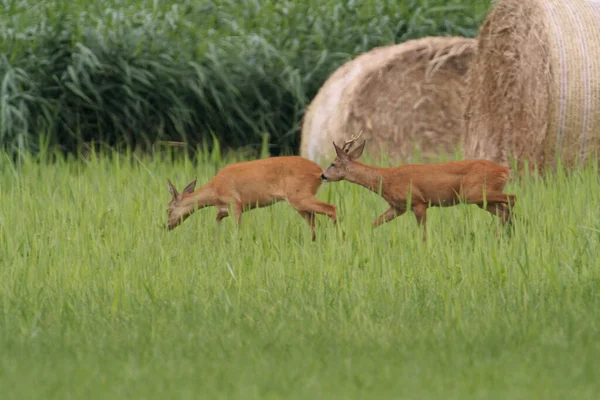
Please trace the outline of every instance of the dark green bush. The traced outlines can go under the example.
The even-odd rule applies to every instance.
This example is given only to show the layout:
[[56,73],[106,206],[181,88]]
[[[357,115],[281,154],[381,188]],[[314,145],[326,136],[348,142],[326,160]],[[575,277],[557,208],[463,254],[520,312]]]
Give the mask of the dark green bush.
[[490,0],[465,5],[461,0],[353,1],[223,0],[210,3],[187,0],[173,1],[109,1],[95,0],[75,2],[20,0],[1,0],[6,11],[0,22],[1,47],[3,55],[0,60],[0,145],[8,151],[35,150],[42,139],[67,151],[77,150],[84,143],[99,142],[112,146],[125,145],[146,149],[158,141],[182,141],[195,146],[213,133],[225,147],[258,149],[264,133],[269,134],[272,153],[297,152],[300,124],[305,108],[329,74],[345,61],[376,46],[390,44],[428,35],[453,35],[474,36]]

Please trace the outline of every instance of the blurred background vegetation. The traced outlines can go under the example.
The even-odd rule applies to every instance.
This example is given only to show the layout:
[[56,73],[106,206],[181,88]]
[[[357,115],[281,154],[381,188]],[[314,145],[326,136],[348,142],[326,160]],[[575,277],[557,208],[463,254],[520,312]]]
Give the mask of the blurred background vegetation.
[[3,11],[0,24],[0,146],[8,152],[36,151],[42,146],[57,146],[65,152],[77,151],[93,142],[146,150],[163,141],[183,142],[192,146],[211,143],[215,137],[224,148],[258,151],[267,133],[271,154],[297,153],[304,110],[331,72],[355,56],[372,48],[430,35],[456,35],[474,37],[491,0],[465,2],[461,0],[321,0],[216,0],[211,2],[194,0],[52,0],[0,0]]

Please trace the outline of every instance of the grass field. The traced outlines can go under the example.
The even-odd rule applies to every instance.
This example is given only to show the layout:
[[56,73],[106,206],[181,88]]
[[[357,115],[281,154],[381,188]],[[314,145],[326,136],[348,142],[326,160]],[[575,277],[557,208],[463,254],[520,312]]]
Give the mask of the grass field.
[[3,399],[144,398],[270,399],[274,398],[531,399],[593,399],[600,389],[600,259],[600,183],[595,169],[580,170],[569,177],[560,172],[544,179],[527,175],[511,182],[507,191],[518,195],[513,236],[493,236],[497,221],[474,205],[429,211],[427,244],[422,243],[415,219],[410,213],[373,231],[369,222],[386,208],[383,199],[348,182],[323,184],[318,197],[338,205],[339,226],[346,232],[344,241],[328,219],[320,217],[316,243],[311,241],[306,223],[285,203],[244,214],[241,232],[236,231],[232,218],[224,220],[218,246],[214,241],[216,210],[203,209],[171,233],[158,228],[166,222],[167,177],[181,188],[197,175],[199,186],[227,161],[207,154],[195,167],[188,159],[171,162],[143,157],[127,163],[124,158],[101,156],[48,164],[28,158],[18,167],[1,158],[0,169],[0,387]]

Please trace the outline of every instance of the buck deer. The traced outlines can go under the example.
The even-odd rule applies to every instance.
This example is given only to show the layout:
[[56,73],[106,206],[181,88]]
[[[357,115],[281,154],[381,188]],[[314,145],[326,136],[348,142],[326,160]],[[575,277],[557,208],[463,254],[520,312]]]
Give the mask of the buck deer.
[[468,204],[476,204],[480,207],[499,217],[503,226],[511,222],[511,209],[516,199],[515,195],[502,192],[510,176],[510,170],[489,160],[471,160],[448,162],[436,164],[411,164],[388,168],[380,168],[363,164],[356,160],[362,155],[366,142],[349,151],[361,133],[357,135],[346,141],[341,148],[333,143],[337,156],[333,162],[321,176],[324,181],[339,181],[344,180],[361,185],[381,195],[388,203],[390,208],[372,222],[374,228],[405,213],[409,206],[417,218],[417,223],[423,227],[423,240],[426,241],[426,217],[428,207],[444,207],[453,206],[462,201]]
[[202,187],[194,191],[196,179],[189,183],[180,194],[168,179],[168,186],[172,199],[168,206],[168,220],[167,229],[171,230],[179,225],[198,209],[213,205],[218,211],[216,218],[217,231],[214,237],[218,238],[218,232],[222,219],[228,217],[231,205],[238,228],[241,224],[241,216],[243,212],[268,206],[280,201],[287,201],[308,223],[312,232],[312,240],[316,240],[315,227],[315,213],[327,215],[336,225],[336,206],[318,200],[315,196],[322,182],[321,177],[323,170],[316,163],[298,156],[282,156],[227,165]]

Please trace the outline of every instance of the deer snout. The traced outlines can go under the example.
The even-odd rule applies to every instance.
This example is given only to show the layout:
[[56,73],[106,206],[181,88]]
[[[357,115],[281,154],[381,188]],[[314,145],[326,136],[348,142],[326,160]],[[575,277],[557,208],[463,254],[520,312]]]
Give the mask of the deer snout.
[[326,178],[325,173],[322,173],[321,175],[321,179],[325,181],[327,180],[327,176]]
[[180,223],[180,221],[174,220],[170,220],[164,225],[164,229],[168,231],[171,231],[177,227]]

